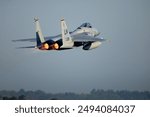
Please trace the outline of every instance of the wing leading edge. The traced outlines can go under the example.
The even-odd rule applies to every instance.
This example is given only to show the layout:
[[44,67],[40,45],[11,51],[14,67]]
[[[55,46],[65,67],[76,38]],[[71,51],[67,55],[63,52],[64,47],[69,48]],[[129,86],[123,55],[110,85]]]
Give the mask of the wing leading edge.
[[95,41],[100,41],[101,42],[106,41],[106,39],[95,37],[84,34],[76,34],[78,35],[73,35],[72,38],[74,41],[82,42]]

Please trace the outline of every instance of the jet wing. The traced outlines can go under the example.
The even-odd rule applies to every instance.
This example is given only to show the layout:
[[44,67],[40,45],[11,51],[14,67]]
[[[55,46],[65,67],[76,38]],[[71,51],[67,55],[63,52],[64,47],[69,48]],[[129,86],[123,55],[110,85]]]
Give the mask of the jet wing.
[[72,35],[72,38],[74,41],[81,42],[96,41],[101,41],[99,42],[106,41],[106,39],[95,37],[87,35],[83,33],[83,34]]
[[25,41],[30,42],[35,42],[36,40],[36,38],[28,38],[24,39],[20,39],[12,40],[14,42],[27,42]]
[[15,49],[27,49],[36,48],[36,46],[28,46],[24,47],[18,47]]
[[[27,38],[25,39],[21,39],[11,40],[14,42],[27,42],[25,41],[30,42],[36,42],[36,38]],[[54,40],[52,39],[56,40],[54,39],[60,39],[61,38],[61,34],[58,35],[54,36],[52,36],[44,37],[44,38],[46,41],[51,39]]]

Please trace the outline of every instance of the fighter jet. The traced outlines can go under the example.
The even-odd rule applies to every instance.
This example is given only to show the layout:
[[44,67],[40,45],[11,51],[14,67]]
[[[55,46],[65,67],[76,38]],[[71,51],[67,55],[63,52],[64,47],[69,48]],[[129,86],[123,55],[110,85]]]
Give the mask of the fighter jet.
[[13,41],[36,41],[36,46],[20,47],[23,48],[36,48],[42,50],[62,50],[71,49],[75,47],[79,47],[82,46],[82,49],[85,50],[89,50],[94,49],[98,47],[102,44],[102,42],[106,40],[106,39],[96,37],[101,33],[96,30],[98,29],[92,28],[92,27],[90,23],[84,23],[75,30],[71,32],[70,33],[65,22],[64,18],[60,21],[61,25],[61,34],[55,36],[45,37],[43,36],[40,25],[39,20],[38,18],[34,18],[36,30],[36,38],[27,39],[15,40]]

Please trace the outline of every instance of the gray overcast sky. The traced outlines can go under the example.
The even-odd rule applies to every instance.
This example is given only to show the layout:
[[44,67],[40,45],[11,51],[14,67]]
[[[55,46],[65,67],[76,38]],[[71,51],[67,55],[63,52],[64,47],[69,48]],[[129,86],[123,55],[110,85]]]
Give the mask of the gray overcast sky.
[[[146,90],[150,91],[150,50],[150,0],[29,0],[31,1],[23,0],[1,0],[0,3],[0,73],[0,89],[17,90],[22,88],[26,90],[36,90],[38,89],[53,93],[70,91],[73,92],[89,92],[92,88],[105,89],[109,89],[120,90],[124,89],[131,90]],[[85,51],[80,48],[63,51],[42,51],[31,49],[16,49],[16,47],[35,45],[34,43],[26,42],[20,42],[14,43],[10,40],[35,37],[35,27],[33,19],[35,16],[39,17],[43,33],[45,36],[54,35],[60,33],[60,18],[65,17],[69,30],[73,30],[83,23],[85,22],[89,22],[102,33],[102,36],[111,40],[111,42],[102,43],[102,46],[94,50],[89,51]]]

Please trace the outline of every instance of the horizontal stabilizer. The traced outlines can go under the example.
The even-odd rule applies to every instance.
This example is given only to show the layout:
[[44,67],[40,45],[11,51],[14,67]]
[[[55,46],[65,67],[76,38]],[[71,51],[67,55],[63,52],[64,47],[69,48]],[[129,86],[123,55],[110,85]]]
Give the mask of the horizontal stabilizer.
[[28,46],[24,47],[18,47],[15,49],[28,49],[35,48],[35,46]]

